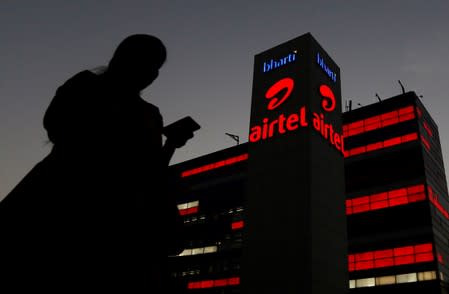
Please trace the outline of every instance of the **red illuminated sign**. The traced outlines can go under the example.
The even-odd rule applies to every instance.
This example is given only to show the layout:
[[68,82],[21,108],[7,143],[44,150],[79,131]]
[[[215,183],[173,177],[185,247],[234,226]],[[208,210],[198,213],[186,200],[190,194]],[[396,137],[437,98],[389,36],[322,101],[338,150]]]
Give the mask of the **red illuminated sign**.
[[[320,113],[312,112],[310,116],[307,110],[306,106],[301,106],[296,112],[288,114],[281,113],[278,117],[270,121],[269,118],[263,118],[261,124],[252,126],[250,130],[249,141],[253,143],[273,137],[277,134],[281,135],[298,129],[307,127],[310,125],[325,139],[335,148],[344,155],[344,139],[342,135],[336,132],[332,124],[326,122],[324,114]],[[288,99],[294,89],[295,83],[292,78],[287,77],[279,80],[269,87],[265,94],[265,98],[270,100],[266,109],[271,111],[277,108]],[[336,101],[335,96],[332,90],[329,86],[322,84],[319,88],[319,93],[322,98],[321,105],[322,109],[326,112],[334,112],[336,105]]]
[[[344,262],[344,252],[339,250],[347,245],[345,236],[346,224],[345,219],[340,217],[343,212],[329,215],[329,207],[343,209],[344,193],[344,140],[341,129],[341,106],[340,69],[313,37],[308,33],[255,55],[254,63],[250,122],[248,136],[248,151],[249,155],[246,197],[245,223],[233,223],[232,228],[237,231],[242,225],[247,237],[242,250],[242,276],[246,282],[242,284],[242,292],[261,293],[271,289],[287,293],[307,293],[311,289],[319,288],[324,294],[347,287],[345,280],[346,276],[340,265]],[[310,238],[310,228],[318,227],[315,217],[325,216],[333,226],[333,232],[323,230],[318,238]],[[286,56],[296,50],[297,54],[294,62],[287,63],[288,58],[283,58],[276,70],[262,72],[261,68],[271,69],[266,61],[277,60],[279,56]],[[268,271],[257,264],[264,258],[271,268],[284,268],[286,258],[289,263],[297,265],[294,271]],[[279,239],[289,240],[290,246],[302,254],[289,255],[282,242],[266,242],[268,236],[275,236]],[[327,275],[322,275],[322,270],[314,264],[327,260]],[[276,195],[276,210],[273,206],[273,195]],[[321,205],[322,201],[317,199],[326,199],[326,205]],[[323,252],[312,248],[327,248]],[[266,252],[279,252],[275,256]],[[296,219],[285,223],[284,219]],[[292,191],[298,192],[292,197]],[[319,179],[326,179],[325,184]],[[331,241],[334,246],[327,246]]]
[[270,122],[268,118],[264,118],[261,125],[256,125],[251,128],[251,132],[249,137],[249,141],[254,143],[258,141],[273,137],[274,133],[283,134],[289,131],[294,131],[300,127],[304,127],[308,126],[306,115],[306,108],[302,107],[298,113],[294,113],[287,116],[281,114],[278,118],[271,121]]
[[321,104],[323,109],[328,112],[331,112],[335,110],[336,103],[334,94],[330,87],[326,85],[321,85],[319,90],[322,97],[329,98],[327,99],[323,99]]

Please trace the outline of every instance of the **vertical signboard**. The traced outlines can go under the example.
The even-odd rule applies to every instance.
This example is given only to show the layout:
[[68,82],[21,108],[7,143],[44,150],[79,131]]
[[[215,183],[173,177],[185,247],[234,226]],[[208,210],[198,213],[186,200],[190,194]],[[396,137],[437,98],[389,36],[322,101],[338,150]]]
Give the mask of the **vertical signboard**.
[[247,215],[242,263],[242,288],[245,293],[343,293],[347,287],[346,238],[346,222],[344,206],[344,168],[343,161],[344,143],[341,130],[341,107],[340,72],[338,67],[309,33],[255,55],[249,140],[249,162],[248,187],[246,203]]

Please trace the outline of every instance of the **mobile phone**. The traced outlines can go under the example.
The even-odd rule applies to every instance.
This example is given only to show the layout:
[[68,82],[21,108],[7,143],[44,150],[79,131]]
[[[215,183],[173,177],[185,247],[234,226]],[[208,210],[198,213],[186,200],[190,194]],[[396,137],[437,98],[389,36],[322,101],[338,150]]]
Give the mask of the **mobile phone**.
[[186,133],[191,133],[200,129],[201,127],[194,119],[189,116],[187,116],[183,118],[168,125],[163,128],[163,134],[168,137],[174,137],[179,136]]

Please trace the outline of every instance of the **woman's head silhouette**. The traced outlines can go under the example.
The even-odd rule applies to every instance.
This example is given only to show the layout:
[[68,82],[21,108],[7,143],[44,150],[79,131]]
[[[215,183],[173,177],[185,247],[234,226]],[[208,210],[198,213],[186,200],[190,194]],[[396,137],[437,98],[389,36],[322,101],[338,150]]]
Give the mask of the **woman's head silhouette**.
[[166,48],[160,39],[154,36],[145,34],[135,34],[127,37],[119,44],[114,53],[112,58],[109,63],[107,72],[126,88],[132,91],[141,91],[152,83],[158,76],[159,70],[166,60],[167,56]]

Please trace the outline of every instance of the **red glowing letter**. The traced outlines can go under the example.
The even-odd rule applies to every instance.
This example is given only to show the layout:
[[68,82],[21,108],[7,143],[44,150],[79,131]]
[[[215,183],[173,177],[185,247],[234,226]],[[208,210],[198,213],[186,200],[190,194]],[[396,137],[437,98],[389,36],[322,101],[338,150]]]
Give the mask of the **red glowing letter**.
[[251,128],[251,132],[249,138],[250,142],[256,142],[260,140],[262,136],[262,128],[260,126],[256,126]]

